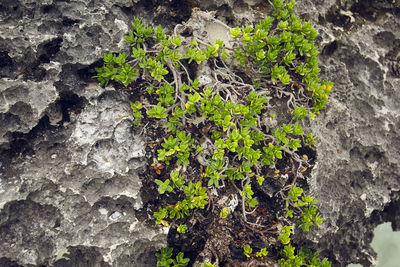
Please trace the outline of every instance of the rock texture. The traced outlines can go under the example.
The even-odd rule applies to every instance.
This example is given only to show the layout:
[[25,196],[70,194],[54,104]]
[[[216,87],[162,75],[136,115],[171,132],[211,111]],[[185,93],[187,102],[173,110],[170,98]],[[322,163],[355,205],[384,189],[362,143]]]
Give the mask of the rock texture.
[[[217,16],[233,26],[256,20],[268,10],[268,5],[259,0],[189,1],[126,0],[58,1],[4,0],[0,5],[0,266],[155,266],[154,252],[166,244],[166,233],[143,222],[140,169],[145,168],[145,153],[143,139],[133,133],[128,93],[98,87],[93,78],[93,68],[101,63],[103,53],[109,51],[118,52],[127,48],[122,41],[134,16],[143,17],[145,21],[171,28],[177,23],[187,20],[193,7],[217,11]],[[348,263],[360,263],[369,266],[374,262],[374,253],[369,246],[373,228],[382,221],[393,221],[395,229],[399,230],[400,151],[400,3],[396,1],[318,1],[298,1],[298,12],[301,17],[312,20],[320,34],[322,76],[336,82],[329,105],[311,126],[319,138],[317,165],[309,182],[311,191],[318,199],[326,222],[320,231],[309,235],[307,245],[314,247],[333,260],[335,266],[344,266]]]
[[400,25],[400,2],[391,3],[382,1],[347,1],[343,4],[338,1],[328,8],[325,1],[306,6],[298,10],[311,10],[306,16],[314,18],[321,34],[322,53],[320,59],[324,66],[322,75],[335,82],[335,88],[332,92],[330,103],[320,118],[313,123],[312,127],[319,137],[318,154],[318,165],[313,171],[313,178],[311,182],[311,191],[319,199],[321,210],[327,219],[323,231],[317,232],[318,242],[317,247],[324,251],[328,251],[336,260],[339,267],[351,262],[369,266],[374,262],[375,254],[368,244],[372,241],[372,231],[376,225],[384,220],[395,221],[400,212],[390,206],[398,207],[400,187],[400,74],[398,70],[400,59],[400,31],[396,30]]

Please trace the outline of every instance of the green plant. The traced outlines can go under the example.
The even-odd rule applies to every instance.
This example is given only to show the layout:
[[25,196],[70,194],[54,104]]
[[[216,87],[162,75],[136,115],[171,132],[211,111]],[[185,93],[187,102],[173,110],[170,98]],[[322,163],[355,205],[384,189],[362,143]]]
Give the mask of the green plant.
[[194,183],[190,182],[186,185],[182,185],[180,189],[184,191],[186,198],[181,201],[179,201],[174,205],[169,206],[165,208],[159,208],[159,211],[154,213],[153,215],[156,220],[156,224],[162,224],[168,227],[168,224],[165,219],[173,219],[175,218],[180,219],[184,217],[189,215],[191,210],[198,208],[203,209],[207,201],[208,196],[206,192],[206,188],[202,187],[200,182]]
[[251,253],[252,255],[253,249],[249,246],[251,245],[247,244],[243,247],[244,253],[248,259],[250,256]]
[[182,224],[178,226],[177,231],[178,233],[182,233],[182,234],[186,233],[187,229],[188,229],[186,224]]
[[160,194],[164,194],[166,191],[171,192],[173,191],[173,187],[170,184],[170,180],[168,179],[163,182],[161,180],[155,179],[155,183],[159,186],[159,192]]
[[298,267],[303,266],[330,267],[332,263],[325,258],[322,260],[319,258],[317,253],[313,253],[310,249],[305,248],[301,248],[296,255],[296,248],[289,244],[282,249],[281,253],[282,257],[278,262],[279,266],[283,266]]
[[157,267],[182,267],[187,266],[189,262],[189,258],[184,258],[184,254],[183,252],[179,252],[176,257],[175,259],[171,259],[173,250],[173,248],[165,247],[167,248],[161,248],[160,252],[156,253],[157,263]]
[[178,166],[181,162],[185,165],[189,165],[189,160],[190,152],[194,147],[193,145],[194,141],[188,133],[188,135],[183,131],[176,131],[176,135],[175,139],[171,134],[168,139],[164,139],[164,141],[162,144],[163,149],[158,149],[158,160],[165,162],[168,166],[173,155],[177,155],[176,156],[178,160]]
[[220,218],[224,219],[228,217],[227,216],[229,215],[229,209],[225,207],[221,210],[220,214]]
[[[314,197],[307,195],[303,195],[303,189],[295,185],[293,185],[290,190],[288,194],[288,198],[286,201],[286,217],[292,218],[294,214],[294,210],[289,208],[290,205],[298,211],[296,213],[300,214],[300,226],[303,231],[309,231],[310,227],[314,225],[314,224],[319,227],[323,223],[324,219],[320,215],[316,206],[317,202]],[[300,200],[300,195],[302,197]]]
[[266,248],[262,248],[259,252],[256,252],[256,257],[260,257],[258,258],[264,259],[264,257],[268,255],[268,252]]
[[[222,41],[209,42],[192,37],[183,36],[176,30],[174,35],[168,37],[162,27],[145,26],[140,19],[135,19],[126,38],[131,47],[130,55],[123,53],[116,55],[110,52],[104,55],[104,67],[96,68],[98,80],[101,86],[106,86],[111,82],[120,82],[126,86],[134,82],[143,83],[144,92],[138,99],[146,98],[144,102],[135,101],[131,103],[135,125],[145,131],[148,124],[151,129],[161,129],[163,135],[154,155],[154,162],[165,163],[170,176],[154,179],[160,195],[176,196],[176,201],[158,209],[153,215],[156,223],[169,226],[170,222],[176,223],[178,233],[185,233],[188,229],[184,218],[211,204],[208,188],[212,188],[220,195],[224,195],[224,187],[229,183],[235,186],[241,199],[242,223],[255,227],[267,227],[254,218],[260,199],[256,198],[255,189],[264,185],[265,180],[263,168],[275,168],[276,162],[297,164],[297,169],[292,166],[293,186],[286,185],[280,191],[286,206],[286,221],[294,225],[284,225],[278,234],[278,239],[290,253],[291,247],[290,235],[296,225],[307,232],[313,224],[319,226],[323,221],[316,207],[317,202],[313,197],[303,194],[303,190],[295,184],[296,178],[302,176],[302,170],[309,166],[307,158],[297,155],[304,144],[310,147],[316,145],[312,133],[305,134],[302,126],[305,119],[314,119],[326,103],[333,84],[328,81],[320,81],[315,39],[317,35],[310,22],[301,20],[293,13],[295,1],[274,0],[270,2],[274,9],[273,14],[253,26],[231,28],[231,48],[227,48]],[[272,107],[270,101],[272,94],[282,101],[287,97],[287,105],[292,115],[291,121],[270,127],[264,118],[270,116],[269,120],[275,120],[278,115],[269,113]],[[213,77],[213,85],[202,84],[188,69],[199,64],[206,64],[218,74]],[[157,257],[166,264],[179,264],[168,256],[167,249]],[[227,218],[229,209],[219,207],[221,218]],[[266,249],[256,253],[256,257],[264,259],[267,255]],[[243,250],[248,258],[253,251],[248,244]],[[238,66],[232,67],[231,59],[236,59]]]
[[140,102],[137,101],[133,102],[135,103],[131,102],[131,108],[133,112],[134,122],[135,125],[138,126],[140,125],[140,121],[142,118],[142,114],[141,110],[143,106]]

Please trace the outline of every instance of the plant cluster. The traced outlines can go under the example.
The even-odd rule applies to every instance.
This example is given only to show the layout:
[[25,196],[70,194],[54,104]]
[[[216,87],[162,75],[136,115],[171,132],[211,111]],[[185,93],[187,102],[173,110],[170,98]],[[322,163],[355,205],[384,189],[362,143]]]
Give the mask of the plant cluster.
[[318,253],[314,252],[314,254],[310,249],[304,248],[300,248],[296,254],[296,248],[289,244],[283,248],[281,252],[282,258],[277,262],[281,266],[309,266],[330,267],[331,263],[325,257],[322,261],[318,256]]
[[168,247],[164,248],[161,248],[160,252],[156,253],[157,263],[157,267],[182,267],[186,266],[189,262],[189,258],[184,258],[184,254],[183,252],[179,252],[175,258],[176,259],[171,258],[173,253],[173,248],[169,248]]
[[288,195],[288,199],[286,201],[286,217],[293,218],[294,210],[289,208],[289,205],[297,210],[295,211],[300,214],[300,228],[304,231],[309,231],[309,228],[314,225],[320,226],[324,220],[320,215],[316,206],[317,202],[313,196],[305,195],[304,194],[300,200],[300,197],[303,193],[303,189],[295,185],[293,185],[289,191]]
[[[260,202],[254,194],[254,186],[262,187],[266,178],[264,174],[266,168],[275,168],[276,160],[284,160],[297,164],[293,176],[302,178],[302,172],[310,166],[305,155],[301,157],[297,152],[304,146],[312,147],[315,143],[312,133],[305,133],[302,125],[306,118],[314,118],[327,102],[332,83],[328,81],[320,81],[315,39],[317,35],[310,22],[303,21],[293,13],[295,1],[273,0],[274,13],[253,26],[229,28],[232,39],[229,48],[220,39],[212,43],[205,39],[185,37],[178,34],[177,27],[172,36],[168,36],[162,27],[145,26],[140,19],[136,18],[125,40],[131,47],[130,55],[108,53],[104,55],[104,67],[96,68],[98,80],[101,86],[107,86],[110,81],[120,82],[125,86],[139,82],[145,88],[137,101],[131,103],[135,125],[145,130],[148,123],[164,128],[165,135],[153,158],[157,164],[165,164],[170,171],[169,176],[154,180],[158,187],[159,194],[175,194],[180,200],[158,209],[153,215],[156,223],[168,226],[172,221],[180,234],[188,231],[187,225],[178,223],[198,209],[204,209],[212,197],[208,188],[213,188],[222,195],[223,189],[229,183],[235,187],[241,200],[241,211],[244,223],[256,227],[267,227],[251,219]],[[328,266],[327,260],[317,264],[316,256],[301,249],[295,257],[290,242],[290,234],[297,221],[301,230],[308,231],[312,225],[320,225],[323,221],[316,207],[317,202],[313,197],[303,194],[303,190],[295,184],[296,178],[292,183],[282,188],[280,192],[286,202],[286,218],[281,220],[289,223],[277,232],[278,239],[284,246],[279,264],[283,266],[301,266],[310,261],[315,266]],[[292,115],[291,121],[272,127],[267,121],[275,119],[276,114],[270,114],[272,95],[286,101]],[[157,254],[158,266],[185,266],[188,262],[180,252],[176,258],[172,260],[172,249],[166,248]],[[190,68],[205,68],[206,65],[213,70],[213,84],[205,84],[191,74]],[[254,254],[249,244],[243,250],[247,258],[254,257],[262,260],[269,254],[266,247]],[[227,219],[230,210],[224,206],[220,211],[220,219]],[[188,168],[199,170],[199,174],[185,172]],[[235,67],[231,67],[233,57],[239,64]],[[203,266],[215,266],[204,262]]]
[[273,16],[268,16],[254,27],[248,26],[241,28],[237,27],[231,31],[233,38],[240,38],[242,42],[241,46],[235,49],[235,56],[241,65],[252,68],[254,64],[258,71],[267,76],[274,82],[279,81],[285,85],[289,85],[295,79],[301,78],[301,81],[306,84],[307,90],[312,92],[313,104],[313,115],[318,113],[328,101],[328,96],[333,84],[328,81],[319,82],[318,53],[315,39],[318,35],[310,21],[303,21],[293,13],[295,4],[295,1],[288,2],[281,0],[273,0],[271,3],[274,8]]

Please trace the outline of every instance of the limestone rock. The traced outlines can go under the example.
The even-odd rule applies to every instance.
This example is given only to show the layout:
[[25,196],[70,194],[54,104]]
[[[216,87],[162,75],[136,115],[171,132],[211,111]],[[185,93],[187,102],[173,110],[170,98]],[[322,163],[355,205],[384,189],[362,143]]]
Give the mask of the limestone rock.
[[[372,239],[371,233],[375,226],[381,222],[382,215],[388,212],[383,209],[388,208],[399,198],[400,184],[400,138],[400,119],[398,115],[400,111],[400,76],[398,70],[400,46],[400,33],[397,29],[400,25],[398,4],[376,1],[364,1],[360,3],[356,2],[344,7],[338,3],[332,6],[327,13],[318,15],[325,18],[325,26],[318,26],[325,43],[320,59],[324,66],[322,75],[336,82],[328,108],[312,126],[320,139],[317,151],[318,155],[318,165],[313,171],[313,179],[311,183],[311,192],[319,199],[321,210],[327,219],[323,230],[316,234],[320,237],[318,247],[331,251],[341,266],[353,262],[368,266],[374,262],[374,253],[369,246]],[[398,214],[385,214],[386,220],[393,220]],[[369,8],[369,3],[377,9]],[[336,19],[342,16],[341,21]]]
[[[269,8],[265,1],[253,0],[158,1],[154,0],[54,1],[4,0],[0,5],[0,266],[155,266],[154,252],[166,244],[166,233],[161,229],[145,224],[139,214],[142,207],[140,169],[145,166],[145,152],[142,138],[133,134],[128,93],[100,88],[92,78],[94,67],[100,64],[104,52],[118,52],[129,49],[122,40],[134,16],[142,17],[146,23],[161,24],[172,30],[175,24],[189,19],[192,8],[215,10],[218,18],[233,26],[249,23],[263,17]],[[328,105],[311,127],[318,137],[318,159],[309,182],[311,193],[317,197],[326,221],[321,229],[306,236],[308,245],[315,248],[333,260],[335,266],[344,266],[349,262],[371,265],[374,261],[374,253],[369,246],[372,229],[382,221],[398,221],[394,225],[399,231],[400,151],[400,64],[400,5],[398,1],[298,1],[297,6],[299,16],[312,20],[320,34],[322,77],[336,82]]]

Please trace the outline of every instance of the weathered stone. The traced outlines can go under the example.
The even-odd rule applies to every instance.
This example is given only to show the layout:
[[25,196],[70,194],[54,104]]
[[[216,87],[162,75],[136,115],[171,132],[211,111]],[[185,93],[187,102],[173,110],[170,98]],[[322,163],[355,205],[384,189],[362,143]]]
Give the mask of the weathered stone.
[[141,138],[133,134],[128,94],[100,88],[92,80],[94,64],[108,50],[118,51],[124,48],[121,41],[132,17],[123,13],[122,8],[133,8],[134,1],[104,2],[100,5],[86,2],[18,1],[0,4],[2,24],[0,28],[0,47],[2,62],[0,66],[0,146],[2,150],[0,163],[0,203],[1,211],[0,234],[0,258],[5,265],[18,264],[25,266],[52,265],[57,266],[155,266],[154,252],[166,243],[166,232],[154,228],[137,220],[136,213],[142,206],[140,194],[141,183],[138,171],[144,164],[144,145]]
[[[335,258],[338,266],[344,266],[349,263],[360,263],[367,267],[373,263],[375,254],[369,245],[372,239],[372,229],[382,221],[399,215],[389,213],[383,208],[388,207],[398,199],[400,188],[400,156],[398,152],[400,147],[399,129],[400,95],[398,89],[400,85],[400,76],[393,70],[393,65],[398,65],[399,58],[392,56],[400,52],[399,43],[400,32],[396,30],[400,25],[398,4],[386,2],[364,1],[360,3],[346,1],[346,7],[338,1],[329,7],[324,0],[323,5],[306,3],[304,7],[298,10],[313,10],[307,16],[315,21],[321,36],[322,53],[320,59],[323,66],[321,75],[335,82],[327,109],[321,114],[320,118],[312,123],[312,130],[318,134],[318,162],[313,171],[310,190],[319,200],[321,210],[327,220],[321,230],[311,234],[317,243],[315,246]],[[374,6],[374,14],[368,13],[369,5]]]
[[[216,16],[231,26],[249,23],[263,17],[270,8],[265,2],[256,0],[193,1],[53,1],[8,0],[0,2],[0,132],[0,266],[34,266],[43,265],[66,266],[155,266],[154,252],[166,244],[166,233],[143,223],[136,214],[142,207],[139,171],[145,164],[144,140],[132,133],[131,114],[128,94],[98,87],[92,76],[104,53],[110,51],[117,52],[129,49],[122,40],[134,16],[143,17],[145,22],[163,25],[172,30],[176,23],[188,20],[194,7],[216,11]],[[374,253],[369,246],[372,230],[378,224],[384,221],[399,222],[400,161],[399,146],[400,112],[400,5],[398,1],[298,1],[297,6],[299,16],[312,20],[320,34],[322,77],[336,82],[328,106],[311,125],[319,140],[317,149],[318,159],[309,182],[311,193],[316,196],[326,221],[321,229],[305,236],[307,243],[335,261],[335,266],[344,266],[349,262],[371,265],[374,261]]]

